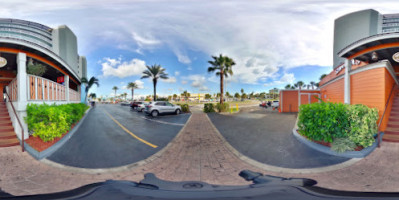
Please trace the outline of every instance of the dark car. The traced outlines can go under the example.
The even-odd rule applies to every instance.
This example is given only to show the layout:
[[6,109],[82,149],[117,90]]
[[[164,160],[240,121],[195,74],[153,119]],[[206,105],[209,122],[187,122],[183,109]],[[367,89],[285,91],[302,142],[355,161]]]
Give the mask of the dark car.
[[135,109],[140,105],[144,103],[145,102],[139,101],[134,101],[131,105],[132,108]]

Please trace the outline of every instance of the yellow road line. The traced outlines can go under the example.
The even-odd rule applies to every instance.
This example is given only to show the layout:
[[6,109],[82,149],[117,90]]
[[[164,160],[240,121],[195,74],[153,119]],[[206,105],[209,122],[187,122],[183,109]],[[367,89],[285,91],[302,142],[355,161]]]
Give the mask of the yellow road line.
[[152,144],[148,142],[147,141],[142,139],[131,132],[126,128],[122,125],[107,112],[108,111],[103,110],[113,121],[121,127],[124,131],[128,133],[135,138],[143,143],[148,145],[149,146],[154,147],[152,148],[157,148],[157,145]]

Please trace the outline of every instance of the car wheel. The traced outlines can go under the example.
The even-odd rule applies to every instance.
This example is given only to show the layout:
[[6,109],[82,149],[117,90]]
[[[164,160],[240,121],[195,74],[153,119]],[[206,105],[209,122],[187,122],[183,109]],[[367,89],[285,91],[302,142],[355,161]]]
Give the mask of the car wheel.
[[177,109],[175,112],[176,115],[179,115],[181,113],[180,109]]
[[159,113],[157,113],[159,112],[155,110],[151,112],[152,117],[157,117]]

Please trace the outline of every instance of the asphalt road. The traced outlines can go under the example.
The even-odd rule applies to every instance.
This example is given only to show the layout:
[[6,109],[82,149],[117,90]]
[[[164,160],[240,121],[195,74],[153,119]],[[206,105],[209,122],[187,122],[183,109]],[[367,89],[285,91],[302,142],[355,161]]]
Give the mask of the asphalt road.
[[[46,159],[69,166],[84,168],[106,168],[122,166],[136,162],[147,158],[163,148],[172,140],[181,129],[188,119],[191,114],[171,115],[160,116],[156,118],[149,117],[142,113],[135,111],[131,111],[130,106],[110,105],[99,105],[93,108],[88,114],[84,122],[70,140],[50,156]],[[135,138],[118,125],[115,120],[138,138]]]
[[321,167],[340,163],[349,160],[345,158],[333,156],[314,150],[299,142],[292,134],[292,130],[296,120],[296,114],[281,114],[270,109],[256,108],[233,115],[221,115],[216,113],[208,114],[209,117],[218,130],[233,147],[243,154],[259,162],[275,166],[289,168],[308,168]]

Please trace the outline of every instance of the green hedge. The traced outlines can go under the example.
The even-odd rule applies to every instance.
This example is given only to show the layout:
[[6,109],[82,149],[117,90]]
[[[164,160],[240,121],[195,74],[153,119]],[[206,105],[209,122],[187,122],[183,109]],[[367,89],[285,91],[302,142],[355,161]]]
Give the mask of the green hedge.
[[205,102],[203,111],[206,113],[215,112],[214,104],[210,103],[206,103]]
[[222,103],[224,104],[217,103],[216,106],[216,110],[217,108],[218,112],[228,112],[229,110],[229,104],[227,103]]
[[181,111],[185,113],[189,113],[190,112],[189,105],[187,104],[175,104],[180,106],[182,110]]
[[299,118],[298,125],[300,133],[310,139],[317,141],[333,142],[337,138],[348,138],[357,145],[360,146],[367,147],[372,145],[374,141],[374,136],[377,132],[378,111],[374,108],[369,108],[364,105],[350,105],[339,103],[331,103],[321,102],[323,103],[305,104],[300,106]]
[[33,132],[33,136],[41,138],[44,142],[51,141],[58,137],[60,137],[70,129],[71,125],[79,121],[83,116],[85,112],[88,108],[88,106],[84,104],[65,104],[61,105],[35,104],[28,104],[27,109],[27,116],[24,118],[28,126],[29,132]]

